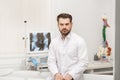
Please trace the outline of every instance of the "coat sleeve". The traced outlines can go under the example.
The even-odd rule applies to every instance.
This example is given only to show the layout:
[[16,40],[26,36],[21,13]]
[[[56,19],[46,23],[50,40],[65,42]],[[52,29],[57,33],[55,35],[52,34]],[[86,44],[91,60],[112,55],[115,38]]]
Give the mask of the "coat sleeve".
[[87,49],[85,41],[84,40],[78,44],[78,61],[75,65],[74,64],[72,68],[68,73],[74,78],[72,79],[76,79],[77,76],[80,75],[78,76],[83,75],[83,73],[87,67],[88,63],[88,60]]
[[53,75],[54,76],[57,72],[58,74],[58,70],[56,62],[56,57],[55,53],[54,44],[52,41],[49,48],[48,59],[48,67],[50,71]]

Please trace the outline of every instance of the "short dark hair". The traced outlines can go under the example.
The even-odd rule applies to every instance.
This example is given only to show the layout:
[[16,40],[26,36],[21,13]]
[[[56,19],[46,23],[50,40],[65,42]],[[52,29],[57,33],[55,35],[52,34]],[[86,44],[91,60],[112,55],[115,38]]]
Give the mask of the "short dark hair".
[[66,13],[62,13],[57,16],[57,21],[59,21],[59,18],[69,18],[71,23],[72,21],[72,16],[70,14]]

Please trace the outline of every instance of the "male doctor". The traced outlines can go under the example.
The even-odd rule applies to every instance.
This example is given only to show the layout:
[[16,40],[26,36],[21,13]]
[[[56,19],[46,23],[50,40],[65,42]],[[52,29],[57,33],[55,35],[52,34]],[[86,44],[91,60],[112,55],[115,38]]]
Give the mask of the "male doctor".
[[86,44],[83,38],[72,32],[71,33],[72,25],[72,16],[70,14],[66,13],[62,13],[57,16],[58,29],[59,27],[60,34],[54,39],[52,41],[49,48],[48,61],[48,65],[49,69],[52,74],[50,78],[48,79],[51,80],[84,80],[83,77],[83,73],[87,67],[88,62],[88,58]]

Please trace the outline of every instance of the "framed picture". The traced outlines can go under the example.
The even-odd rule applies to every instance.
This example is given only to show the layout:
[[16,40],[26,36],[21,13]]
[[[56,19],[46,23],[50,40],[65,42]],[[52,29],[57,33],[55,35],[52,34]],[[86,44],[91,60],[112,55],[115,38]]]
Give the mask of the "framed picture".
[[49,32],[30,32],[28,36],[28,53],[35,53],[44,52],[48,52],[50,43],[51,41],[51,33]]

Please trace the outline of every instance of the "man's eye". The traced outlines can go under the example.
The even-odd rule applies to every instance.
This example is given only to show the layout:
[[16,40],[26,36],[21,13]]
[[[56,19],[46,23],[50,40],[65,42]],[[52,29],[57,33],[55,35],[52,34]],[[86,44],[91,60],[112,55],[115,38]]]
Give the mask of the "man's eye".
[[66,25],[66,26],[70,24],[68,23],[64,25]]
[[62,26],[63,26],[63,24],[59,24]]

